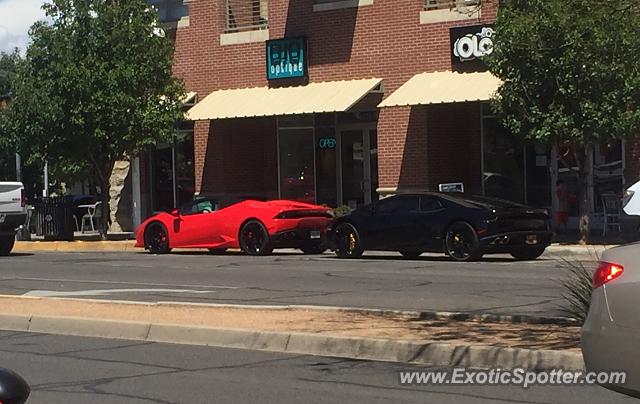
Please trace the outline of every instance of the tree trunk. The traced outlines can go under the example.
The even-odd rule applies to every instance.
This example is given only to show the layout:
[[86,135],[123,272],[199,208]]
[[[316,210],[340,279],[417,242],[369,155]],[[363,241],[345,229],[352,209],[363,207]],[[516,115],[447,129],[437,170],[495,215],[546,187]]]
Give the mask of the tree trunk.
[[576,154],[578,166],[579,201],[579,217],[580,215],[579,228],[580,244],[588,244],[590,237],[590,213],[591,180],[592,170],[591,170],[593,155],[593,145],[588,144],[579,148]]
[[102,240],[107,240],[107,234],[108,234],[111,211],[110,206],[110,179],[114,164],[114,162],[110,162],[101,174],[98,179],[100,185],[101,207],[102,209],[100,219],[100,235]]

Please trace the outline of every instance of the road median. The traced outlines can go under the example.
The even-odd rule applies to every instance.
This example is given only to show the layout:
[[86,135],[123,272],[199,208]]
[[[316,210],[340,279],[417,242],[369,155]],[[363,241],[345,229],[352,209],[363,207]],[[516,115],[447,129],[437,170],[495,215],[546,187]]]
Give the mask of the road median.
[[583,366],[579,346],[579,328],[564,325],[548,324],[511,324],[447,319],[421,320],[401,315],[393,316],[323,310],[301,309],[272,310],[266,309],[211,307],[189,305],[100,301],[72,299],[0,296],[0,329],[19,331],[209,346],[408,363],[429,366],[453,366],[519,368],[538,370],[547,370],[560,367],[569,370],[580,370]]
[[[129,240],[87,241],[83,240],[81,241],[16,241],[13,252],[17,253],[50,252],[143,252],[143,249],[135,248],[135,241]],[[603,251],[615,245],[574,245],[554,244],[548,247],[543,257],[547,259],[577,258],[581,260],[597,260]],[[367,252],[367,255],[383,255],[388,256],[389,252]],[[290,253],[300,251],[293,249],[283,249],[277,251]],[[207,252],[207,249],[195,249],[198,251]],[[176,251],[189,251],[184,249],[176,249]],[[335,256],[331,253],[327,252],[326,255]],[[235,252],[239,250],[232,250]]]

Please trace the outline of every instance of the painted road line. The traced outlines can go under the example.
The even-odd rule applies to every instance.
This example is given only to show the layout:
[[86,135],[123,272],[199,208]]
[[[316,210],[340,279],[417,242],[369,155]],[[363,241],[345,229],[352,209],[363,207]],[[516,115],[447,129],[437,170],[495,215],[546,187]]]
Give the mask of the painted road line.
[[243,287],[219,285],[193,285],[175,284],[153,283],[119,281],[101,281],[93,280],[71,279],[41,278],[23,277],[10,277],[5,278],[0,278],[0,281],[12,281],[16,280],[29,281],[60,282],[95,284],[104,284],[125,285],[144,286],[165,287],[182,288],[205,289],[240,289]]
[[22,296],[43,297],[60,297],[83,296],[101,296],[124,293],[136,293],[140,292],[145,293],[177,293],[200,294],[217,293],[213,290],[207,291],[200,290],[178,289],[97,289],[95,290],[61,291],[41,290],[32,290],[23,294]]

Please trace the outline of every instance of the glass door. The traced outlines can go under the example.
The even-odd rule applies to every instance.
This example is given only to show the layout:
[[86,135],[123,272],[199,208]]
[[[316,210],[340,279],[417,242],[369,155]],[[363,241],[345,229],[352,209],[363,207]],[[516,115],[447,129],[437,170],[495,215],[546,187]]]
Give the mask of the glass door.
[[342,198],[342,204],[354,208],[370,203],[377,199],[378,170],[377,151],[377,133],[375,129],[351,129],[340,131],[340,163]]

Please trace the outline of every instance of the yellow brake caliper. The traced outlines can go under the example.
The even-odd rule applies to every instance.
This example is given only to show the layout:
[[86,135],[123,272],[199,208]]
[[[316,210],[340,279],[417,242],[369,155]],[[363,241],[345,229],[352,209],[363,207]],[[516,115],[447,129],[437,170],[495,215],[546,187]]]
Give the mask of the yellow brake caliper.
[[356,238],[354,234],[350,232],[349,237],[349,250],[351,251],[355,250],[356,244]]

